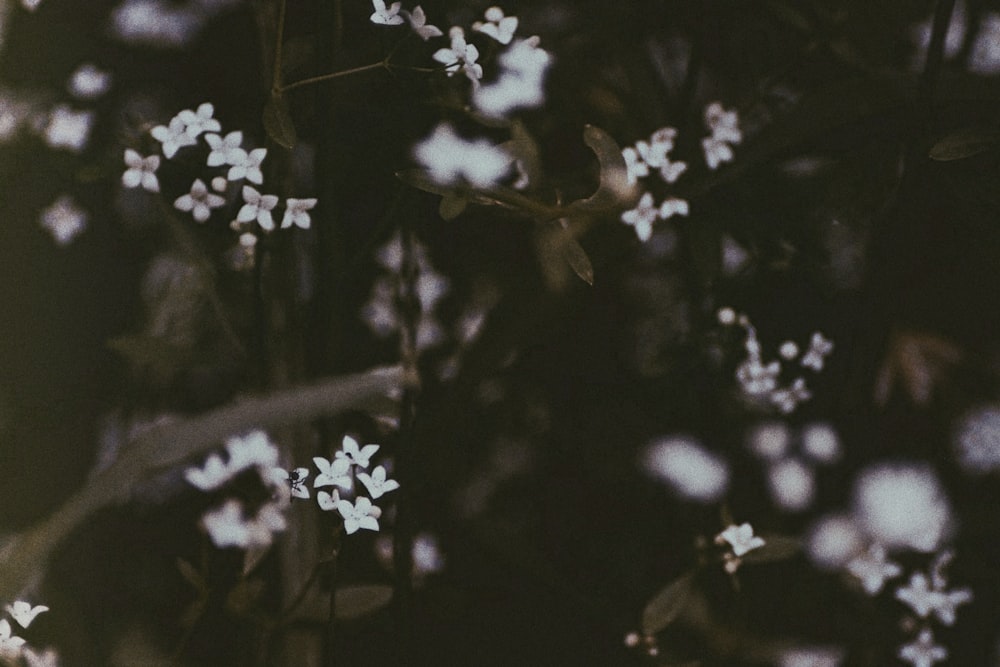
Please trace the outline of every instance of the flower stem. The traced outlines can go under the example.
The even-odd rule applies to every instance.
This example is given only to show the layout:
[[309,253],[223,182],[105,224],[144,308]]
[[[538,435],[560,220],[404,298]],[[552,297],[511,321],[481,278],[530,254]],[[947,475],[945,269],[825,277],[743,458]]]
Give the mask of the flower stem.
[[385,61],[379,61],[379,62],[346,70],[316,76],[294,82],[278,88],[278,92],[284,93],[290,90],[309,85],[320,83],[342,77],[376,69],[389,67]]
[[276,31],[276,40],[273,64],[272,81],[272,91],[276,92],[282,90],[283,41],[286,7],[286,0],[278,0],[278,19]]

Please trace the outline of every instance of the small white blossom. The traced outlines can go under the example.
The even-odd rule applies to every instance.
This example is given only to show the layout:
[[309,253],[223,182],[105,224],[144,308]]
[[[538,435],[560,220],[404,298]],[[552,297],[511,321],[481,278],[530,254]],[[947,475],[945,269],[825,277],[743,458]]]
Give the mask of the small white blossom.
[[263,182],[263,173],[261,169],[261,165],[267,154],[267,148],[254,149],[248,152],[241,148],[236,148],[230,152],[231,166],[226,177],[231,181],[236,181],[244,178],[260,186]]
[[951,520],[950,506],[934,472],[926,465],[882,463],[871,466],[861,472],[854,484],[854,514],[860,527],[874,539],[889,548],[908,548],[924,552],[934,551],[944,537]]
[[288,228],[294,225],[302,229],[309,229],[311,223],[311,219],[308,212],[314,208],[318,200],[314,198],[298,199],[289,197],[286,201],[286,206],[284,215],[281,224],[282,229]]
[[277,478],[287,480],[290,487],[290,492],[291,496],[303,499],[309,499],[310,493],[306,481],[309,476],[310,472],[307,468],[300,467],[290,471],[277,467],[272,470]]
[[500,71],[498,78],[494,82],[475,88],[473,95],[473,103],[479,111],[494,117],[504,117],[510,112],[517,109],[541,107],[545,100],[544,84],[547,71],[552,62],[552,56],[546,51],[538,46],[540,40],[537,36],[523,40],[519,40],[498,56]]
[[779,349],[779,356],[786,360],[792,360],[798,355],[799,351],[798,346],[792,341],[784,341]]
[[840,441],[836,432],[829,424],[818,422],[805,425],[800,434],[802,450],[804,454],[817,463],[833,463],[840,457],[841,451]]
[[791,443],[791,431],[784,422],[776,421],[761,422],[752,428],[748,435],[748,446],[754,454],[767,461],[778,461],[784,457]]
[[391,479],[387,479],[387,473],[384,467],[380,465],[374,468],[371,475],[363,472],[357,473],[357,477],[364,485],[373,499],[377,499],[386,493],[396,490],[400,487],[398,482]]
[[765,540],[758,536],[755,536],[751,524],[744,523],[738,526],[732,524],[716,536],[716,543],[722,544],[728,543],[732,549],[734,555],[740,557],[753,550],[765,545]]
[[244,506],[239,500],[229,499],[219,508],[207,512],[202,518],[202,524],[215,545],[220,548],[233,547],[247,548],[264,547],[272,543],[274,533],[284,530],[287,524],[281,511],[277,506],[271,503],[263,505],[255,516],[249,520],[244,517]]
[[476,21],[473,25],[473,30],[488,35],[500,43],[505,45],[510,43],[517,28],[518,24],[518,18],[513,16],[505,16],[503,10],[499,7],[494,6],[487,9],[484,16],[486,22]]
[[256,220],[260,227],[268,232],[274,230],[275,226],[271,212],[276,206],[278,202],[278,197],[274,195],[263,195],[251,186],[244,186],[242,192],[245,203],[238,212],[236,219],[238,223],[247,223]]
[[91,100],[98,98],[108,91],[111,85],[111,75],[90,63],[86,63],[79,66],[71,76],[68,86],[69,92],[78,99]]
[[185,470],[184,477],[192,485],[203,491],[213,490],[221,486],[233,476],[228,465],[224,463],[219,455],[213,453],[206,460],[202,468],[193,467]]
[[901,660],[908,662],[915,667],[932,667],[935,663],[945,661],[948,656],[947,650],[943,647],[935,644],[931,629],[925,628],[920,633],[917,639],[912,643],[900,647],[898,655]]
[[627,147],[622,150],[622,154],[626,163],[628,183],[633,184],[637,183],[638,178],[648,176],[649,172],[649,167],[641,157],[638,152],[634,147]]
[[370,18],[370,22],[381,25],[399,25],[404,23],[404,18],[400,15],[401,2],[393,2],[388,8],[383,0],[372,0],[374,11]]
[[482,66],[476,62],[479,56],[479,51],[475,45],[467,43],[463,31],[460,27],[454,27],[448,32],[451,41],[450,48],[442,48],[435,52],[432,57],[436,61],[445,65],[446,72],[450,77],[461,70],[476,86],[483,75]]
[[670,197],[664,200],[659,207],[659,218],[666,220],[675,215],[689,216],[689,206],[687,201],[682,199]]
[[712,133],[712,137],[720,141],[735,144],[741,143],[742,139],[738,115],[735,110],[726,111],[719,102],[713,102],[706,107],[704,115],[705,124]]
[[909,606],[914,613],[921,618],[927,618],[932,612],[941,623],[947,626],[954,625],[957,606],[970,602],[973,598],[971,591],[967,589],[956,589],[948,592],[944,587],[946,582],[942,581],[935,581],[933,587],[929,578],[924,573],[913,573],[908,586],[896,588],[895,597]]
[[12,660],[16,660],[21,656],[23,647],[26,642],[23,638],[11,635],[12,630],[9,623],[5,618],[0,621],[0,657],[6,658]]
[[636,207],[621,214],[621,221],[634,228],[639,239],[645,242],[651,237],[653,224],[660,218],[660,211],[659,207],[655,206],[652,193],[646,192],[641,197]]
[[325,491],[319,491],[316,496],[319,507],[324,511],[330,511],[336,509],[337,504],[340,500],[339,493],[335,488],[332,493],[332,494]]
[[659,168],[660,175],[663,181],[668,184],[674,184],[679,178],[687,169],[687,163],[680,161],[671,161],[665,158],[662,164]]
[[768,482],[772,498],[778,506],[787,511],[796,512],[807,509],[812,502],[815,494],[815,484],[812,470],[796,458],[789,458],[773,463],[768,470]]
[[76,111],[65,105],[58,105],[51,112],[48,119],[48,123],[44,131],[44,137],[47,144],[53,148],[63,148],[75,153],[83,151],[88,141],[96,114],[92,111]]
[[868,550],[849,561],[847,565],[847,571],[854,576],[859,579],[865,592],[871,596],[877,595],[883,588],[887,580],[897,577],[902,573],[902,568],[895,562],[888,560],[885,548],[878,544],[873,544]]
[[809,348],[803,356],[799,363],[803,366],[818,372],[823,369],[825,357],[829,355],[833,349],[833,342],[827,339],[820,332],[815,332],[812,336]]
[[69,195],[63,195],[41,212],[40,225],[49,232],[58,245],[63,246],[67,245],[79,234],[85,230],[87,222],[87,213],[77,205],[74,199]]
[[44,652],[40,653],[30,648],[25,647],[22,654],[26,667],[59,667],[60,663],[58,652],[51,648],[47,648]]
[[764,365],[758,356],[750,355],[736,370],[736,378],[740,385],[743,392],[749,396],[754,397],[770,394],[776,389],[778,376],[780,372],[780,364],[776,361]]
[[412,12],[402,12],[408,21],[412,29],[421,39],[425,41],[431,38],[443,36],[443,32],[437,27],[426,23],[427,19],[424,11],[419,5],[414,8]]
[[184,121],[178,117],[174,117],[166,127],[162,125],[154,127],[151,131],[151,136],[161,143],[163,154],[168,159],[173,158],[180,148],[195,145],[197,140],[186,132],[187,127]]
[[727,326],[734,324],[736,321],[736,313],[732,308],[724,307],[717,310],[717,319],[720,324]]
[[643,453],[641,463],[644,470],[649,474],[668,483],[682,498],[704,503],[714,502],[724,495],[728,487],[730,475],[729,467],[725,460],[701,447],[695,440],[683,437],[675,437],[654,442]]
[[770,401],[778,410],[784,414],[788,414],[794,411],[800,403],[807,401],[812,397],[812,393],[807,389],[804,378],[796,378],[791,385],[784,388],[774,390],[770,396]]
[[1000,469],[1000,406],[992,403],[975,407],[960,418],[954,431],[953,444],[959,464],[964,471],[978,475],[985,474]]
[[235,473],[253,467],[259,470],[269,470],[277,466],[277,461],[279,453],[277,448],[264,431],[254,430],[242,436],[230,437],[225,444],[229,457],[229,466]]
[[733,161],[734,154],[729,144],[713,137],[707,137],[702,140],[702,146],[706,162],[709,168],[713,170],[717,169],[720,164]]
[[809,529],[805,543],[805,550],[810,559],[818,568],[826,570],[838,570],[845,567],[848,563],[862,552],[864,547],[862,534],[850,517],[843,515],[828,515],[815,522]]
[[196,179],[193,183],[189,193],[177,198],[174,203],[174,207],[180,211],[191,212],[194,219],[200,223],[207,221],[211,214],[211,210],[223,206],[226,199],[219,195],[210,192],[204,182],[200,179]]
[[144,157],[134,150],[125,148],[124,161],[128,169],[122,174],[122,182],[124,186],[130,188],[141,187],[150,192],[159,192],[160,188],[156,172],[160,164],[160,155],[154,155]]
[[370,457],[374,455],[378,450],[380,446],[376,444],[370,444],[360,447],[356,439],[345,435],[342,442],[342,449],[335,453],[335,458],[348,461],[351,464],[367,469],[370,464]]
[[207,166],[214,167],[226,164],[233,165],[243,162],[246,158],[246,153],[241,148],[243,140],[243,134],[240,130],[228,133],[224,138],[215,133],[206,133],[204,137],[211,149],[207,159]]
[[430,177],[439,185],[455,185],[466,182],[474,187],[489,188],[506,176],[510,169],[511,157],[507,152],[484,139],[468,141],[458,136],[449,124],[443,123],[438,125],[430,136],[416,146],[414,150],[414,158],[426,168]]
[[185,133],[193,139],[205,132],[221,132],[221,126],[220,122],[213,118],[214,112],[214,106],[210,103],[206,102],[199,105],[196,111],[186,109],[179,112],[177,116],[185,125]]
[[341,500],[337,502],[337,509],[344,521],[344,526],[346,534],[352,534],[361,529],[379,531],[379,525],[377,520],[381,515],[381,509],[373,505],[369,499],[363,496],[356,499],[354,504],[347,500]]
[[49,607],[43,605],[33,606],[29,603],[24,601],[16,601],[12,604],[6,605],[5,608],[15,622],[23,628],[27,629],[37,616],[42,613],[49,611]]
[[314,480],[313,488],[318,488],[324,486],[338,486],[345,490],[350,490],[353,484],[352,479],[349,473],[350,469],[350,463],[347,459],[337,458],[331,461],[322,457],[314,457],[313,460],[320,472]]

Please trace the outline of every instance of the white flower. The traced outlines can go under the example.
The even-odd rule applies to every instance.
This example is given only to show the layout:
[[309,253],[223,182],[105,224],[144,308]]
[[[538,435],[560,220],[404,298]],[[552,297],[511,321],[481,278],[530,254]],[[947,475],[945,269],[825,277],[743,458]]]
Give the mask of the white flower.
[[736,370],[736,378],[745,394],[752,397],[762,396],[774,391],[777,386],[777,378],[780,372],[780,364],[776,361],[764,365],[758,356],[750,355]]
[[199,105],[196,111],[186,109],[179,112],[177,116],[185,125],[185,133],[193,139],[205,132],[217,132],[221,131],[221,125],[217,120],[213,118],[214,110],[214,106],[210,103],[206,102]]
[[478,110],[493,117],[502,117],[515,109],[540,107],[545,101],[544,80],[552,59],[551,54],[538,47],[539,40],[536,36],[528,39],[517,41],[499,56],[500,73],[497,79],[492,83],[475,88],[473,95],[473,102]]
[[665,158],[662,164],[659,168],[660,175],[663,181],[669,184],[676,182],[679,178],[687,169],[687,163],[680,161],[671,162],[670,160]]
[[283,479],[288,481],[291,491],[291,496],[304,499],[308,499],[310,496],[309,490],[305,483],[310,473],[309,469],[302,467],[296,468],[290,471],[277,467],[272,470],[277,478]]
[[288,228],[294,225],[302,229],[309,229],[311,223],[311,219],[308,211],[314,208],[318,200],[314,198],[298,199],[289,197],[286,201],[286,206],[284,215],[281,224],[282,229]]
[[34,12],[40,4],[42,0],[21,0],[21,4],[26,10]]
[[372,0],[374,11],[370,18],[371,22],[380,25],[399,25],[405,22],[403,17],[399,15],[401,6],[401,2],[393,2],[388,8],[383,0]]
[[241,223],[247,223],[256,220],[263,230],[272,231],[275,227],[271,212],[278,203],[278,197],[274,195],[263,195],[251,186],[244,186],[242,192],[245,204],[238,212],[236,222]]
[[502,148],[492,145],[488,140],[482,139],[467,141],[457,135],[449,124],[443,123],[437,126],[432,134],[414,148],[414,158],[425,167],[433,181],[441,185],[455,185],[466,182],[476,188],[489,188],[506,176],[510,169],[511,157]]
[[827,339],[819,332],[815,332],[812,336],[809,348],[800,361],[802,366],[818,372],[823,369],[825,357],[829,355],[833,349],[833,342]]
[[472,27],[474,31],[478,31],[491,37],[500,43],[505,45],[510,43],[518,25],[518,18],[513,16],[507,17],[500,7],[493,6],[487,9],[484,16],[486,22],[476,21]]
[[959,464],[966,472],[974,474],[983,474],[1000,469],[1000,406],[994,404],[975,407],[961,418],[954,432],[953,443]]
[[86,228],[87,220],[87,213],[77,205],[74,199],[69,195],[63,195],[41,212],[40,221],[41,226],[49,232],[58,245],[63,246],[67,245]]
[[860,527],[874,539],[889,548],[908,548],[924,552],[934,551],[945,535],[950,522],[950,510],[948,502],[934,472],[926,465],[885,463],[871,466],[860,473],[854,485],[854,514]]
[[768,482],[772,498],[778,506],[787,511],[795,512],[804,510],[811,504],[815,493],[815,486],[812,470],[794,457],[773,463],[768,469]]
[[955,623],[956,606],[972,601],[973,597],[971,591],[967,589],[945,590],[943,581],[936,581],[932,587],[929,578],[922,573],[913,573],[908,586],[896,588],[895,597],[909,606],[911,610],[921,618],[926,618],[933,612],[941,623],[949,627]]
[[241,148],[244,134],[240,131],[235,131],[227,134],[224,138],[215,133],[206,133],[204,137],[211,149],[207,159],[207,166],[216,167],[225,164],[234,165],[243,162],[246,158],[246,153]]
[[325,491],[319,491],[316,496],[319,507],[324,511],[330,511],[336,509],[337,504],[340,500],[338,491],[334,488],[332,494]]
[[675,437],[654,442],[646,449],[642,456],[642,467],[649,474],[668,483],[683,498],[705,503],[714,502],[723,496],[727,490],[730,476],[729,467],[725,460],[701,447],[696,441],[685,437]]
[[779,356],[786,360],[791,360],[798,356],[799,350],[797,345],[792,341],[784,341],[779,349]]
[[777,461],[785,455],[790,445],[791,439],[791,433],[788,427],[784,422],[776,421],[758,423],[749,433],[747,441],[751,451],[761,458],[768,461]]
[[285,529],[286,522],[279,508],[271,502],[262,506],[255,517],[248,520],[244,518],[244,506],[239,500],[229,499],[219,508],[207,512],[202,518],[202,524],[215,545],[220,548],[233,547],[248,548],[268,546],[273,540],[273,534]]
[[128,169],[122,174],[122,182],[125,187],[132,188],[140,186],[150,192],[159,192],[160,188],[156,172],[160,164],[160,155],[154,155],[143,157],[133,149],[125,149],[124,156],[124,161]]
[[441,48],[432,55],[434,60],[447,66],[445,70],[449,77],[460,71],[464,72],[474,85],[477,85],[483,74],[482,66],[476,62],[479,56],[479,52],[476,46],[466,42],[463,30],[459,27],[454,27],[448,32],[451,40],[450,48]]
[[660,211],[659,207],[655,206],[652,193],[646,192],[641,197],[636,207],[621,214],[621,221],[628,225],[633,226],[640,241],[646,241],[651,237],[653,223],[660,218]]
[[382,515],[379,507],[373,505],[369,499],[363,496],[356,499],[354,504],[347,500],[341,500],[337,502],[337,509],[344,521],[345,532],[350,535],[361,529],[376,531],[380,530],[377,519]]
[[259,185],[263,183],[263,174],[260,167],[267,154],[267,149],[263,148],[254,149],[248,152],[241,148],[234,148],[229,154],[231,167],[227,175],[228,180],[235,181],[245,178],[251,182]]
[[12,604],[6,605],[6,610],[17,624],[23,628],[27,629],[36,617],[43,612],[49,611],[48,607],[43,605],[33,606],[29,603],[24,601],[16,601]]
[[254,430],[242,436],[232,437],[227,440],[225,445],[229,456],[229,466],[235,473],[254,466],[260,470],[268,470],[277,466],[279,452],[266,433],[260,430]]
[[426,24],[426,16],[423,9],[419,5],[414,8],[412,12],[402,12],[408,21],[414,32],[425,41],[433,37],[443,36],[443,32],[436,26]]
[[370,464],[370,457],[376,453],[380,446],[376,444],[369,444],[359,448],[359,443],[354,438],[345,435],[342,441],[342,449],[335,453],[335,459],[344,460],[351,464],[356,465],[362,468],[367,468]]
[[912,643],[900,647],[898,657],[902,660],[910,663],[915,667],[932,667],[935,663],[947,660],[948,652],[944,647],[935,644],[931,629],[925,628],[920,633],[917,639]]
[[805,543],[805,551],[815,566],[825,570],[837,570],[843,568],[853,559],[861,553],[864,547],[862,534],[851,518],[843,515],[828,515],[815,522],[809,529]]
[[859,579],[865,592],[871,596],[877,595],[883,588],[886,580],[899,576],[902,572],[902,568],[895,562],[888,560],[885,548],[878,544],[873,544],[868,550],[849,561],[847,565],[847,571]]
[[194,145],[197,143],[195,138],[189,135],[186,131],[187,127],[183,120],[175,116],[170,122],[168,126],[156,126],[151,131],[151,136],[161,143],[164,156],[168,159],[172,158],[180,148]]
[[639,178],[648,176],[649,172],[649,167],[641,157],[635,147],[627,147],[622,150],[623,157],[626,163],[627,171],[627,176],[629,184],[635,184]]
[[86,146],[95,118],[95,113],[91,111],[74,111],[68,106],[63,104],[55,107],[50,113],[44,135],[46,143],[53,148],[63,148],[76,153],[83,151]]
[[179,5],[161,0],[124,0],[113,11],[110,18],[114,35],[127,43],[163,47],[183,47],[193,40],[204,20],[200,12],[187,4]]
[[740,557],[753,550],[765,545],[765,541],[757,535],[756,537],[750,523],[744,523],[738,526],[732,524],[715,537],[718,544],[727,543],[731,546],[734,555]]
[[[420,533],[414,537],[412,548],[413,577],[418,580],[429,574],[440,572],[445,566],[445,560],[435,537],[428,533]],[[380,535],[374,543],[374,549],[379,560],[386,567],[391,569],[393,562],[394,548],[392,535]]]
[[0,621],[0,656],[12,660],[16,660],[21,656],[22,648],[26,642],[22,637],[12,636],[10,624],[5,618]]
[[374,468],[371,475],[363,472],[357,473],[357,477],[367,489],[373,499],[377,499],[386,493],[390,492],[399,488],[400,486],[398,482],[391,479],[387,479],[387,473],[384,467],[380,465]]
[[313,486],[316,488],[335,485],[345,490],[350,490],[352,487],[352,479],[349,474],[350,468],[350,461],[343,458],[336,458],[332,461],[326,459],[322,457],[314,457],[313,461],[321,473],[315,478]]
[[713,170],[717,168],[720,164],[733,161],[734,157],[734,153],[728,143],[711,137],[702,138],[702,146],[706,162],[709,168]]
[[53,648],[47,648],[44,652],[39,653],[25,646],[22,655],[27,667],[59,667],[60,662],[58,654]]
[[800,647],[782,652],[778,667],[840,667],[845,651],[835,648],[811,647]]
[[778,410],[784,414],[788,414],[794,411],[799,404],[808,400],[813,396],[805,385],[805,378],[797,378],[787,387],[774,390],[769,397],[770,401]]
[[111,75],[90,63],[86,63],[79,66],[71,76],[68,86],[70,93],[78,99],[90,100],[98,98],[109,90],[111,83]]
[[732,308],[724,307],[717,310],[717,319],[720,324],[724,326],[728,326],[734,324],[736,321],[736,313]]
[[687,201],[682,199],[670,197],[664,200],[659,207],[659,217],[665,220],[675,215],[687,216],[689,213],[689,206]]
[[841,453],[840,442],[837,434],[831,425],[819,422],[806,425],[803,429],[800,436],[803,453],[814,461],[827,464],[835,462],[839,458]]
[[213,490],[221,486],[233,476],[229,468],[217,454],[212,454],[206,460],[202,468],[193,467],[185,470],[184,477],[189,483],[203,491]]
[[210,192],[204,182],[200,179],[196,179],[193,183],[189,193],[177,198],[174,203],[174,207],[180,211],[191,212],[194,219],[201,224],[209,219],[212,209],[222,207],[225,203],[225,198],[219,195]]
[[706,107],[704,114],[705,125],[711,130],[713,139],[733,144],[739,144],[742,140],[742,134],[739,128],[739,119],[736,111],[726,111],[719,102],[713,102]]

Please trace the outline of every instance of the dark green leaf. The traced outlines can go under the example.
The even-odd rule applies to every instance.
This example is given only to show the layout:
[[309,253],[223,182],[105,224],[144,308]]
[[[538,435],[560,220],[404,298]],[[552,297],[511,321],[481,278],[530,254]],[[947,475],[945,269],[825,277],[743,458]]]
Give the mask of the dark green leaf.
[[942,161],[950,161],[965,158],[985,152],[1000,146],[1000,132],[978,128],[967,128],[947,136],[936,143],[930,151],[930,157],[935,160]]
[[264,108],[263,117],[263,125],[269,137],[278,144],[289,149],[293,148],[297,142],[297,135],[287,102],[281,93],[273,93]]
[[647,635],[655,635],[673,622],[683,610],[694,588],[695,572],[690,571],[669,584],[647,603],[642,616],[642,632]]
[[452,220],[459,216],[465,209],[468,203],[468,199],[461,195],[453,193],[448,193],[443,196],[439,205],[439,213],[444,220]]
[[765,544],[758,548],[752,550],[742,556],[743,563],[764,563],[788,559],[796,555],[801,549],[802,545],[800,540],[794,537],[778,535],[764,536]]
[[580,279],[593,287],[594,282],[594,272],[592,264],[588,256],[580,244],[572,236],[564,239],[561,245],[562,254],[566,261]]
[[337,588],[335,596],[336,619],[341,620],[352,620],[374,612],[388,604],[394,595],[392,587],[385,585],[355,585]]

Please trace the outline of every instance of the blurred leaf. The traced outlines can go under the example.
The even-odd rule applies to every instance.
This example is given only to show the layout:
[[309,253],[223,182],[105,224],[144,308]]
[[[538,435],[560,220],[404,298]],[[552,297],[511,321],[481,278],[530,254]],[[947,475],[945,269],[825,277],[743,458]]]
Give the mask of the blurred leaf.
[[597,127],[589,125],[584,129],[584,141],[596,154],[600,168],[600,183],[596,192],[588,198],[572,202],[567,209],[589,212],[604,211],[620,206],[635,196],[636,188],[628,183],[627,169],[620,147],[609,134]]
[[764,563],[788,559],[796,555],[801,551],[802,545],[801,541],[794,537],[779,535],[764,535],[765,544],[744,554],[741,558],[744,563]]
[[226,608],[231,612],[237,615],[245,615],[252,610],[256,602],[264,591],[265,583],[263,579],[257,578],[240,580],[229,592],[226,599]]
[[251,573],[263,560],[270,551],[270,545],[256,546],[248,548],[244,555],[244,560],[242,574],[245,576]]
[[442,198],[439,207],[439,214],[445,220],[449,221],[455,219],[464,211],[468,204],[468,200],[465,196],[454,193],[446,193]]
[[108,341],[107,346],[125,358],[133,368],[150,372],[157,382],[167,382],[176,373],[191,362],[191,356],[190,351],[172,344],[164,339],[140,334],[121,336]]
[[543,179],[543,175],[539,148],[536,141],[527,130],[522,121],[514,121],[510,129],[512,139],[500,145],[504,149],[516,159],[527,178],[529,189],[536,189]]
[[201,593],[207,592],[208,587],[202,575],[191,563],[186,560],[181,558],[176,558],[176,565],[181,575],[187,582],[191,584],[194,589]]
[[278,144],[289,149],[293,148],[297,142],[297,137],[295,128],[287,102],[282,94],[275,92],[270,97],[264,108],[263,117],[263,125],[269,137]]
[[562,243],[561,247],[562,253],[564,258],[579,278],[593,287],[594,281],[594,272],[592,264],[588,256],[580,244],[574,238],[568,238]]
[[932,159],[940,161],[948,161],[961,159],[982,153],[1000,146],[1000,133],[995,130],[989,130],[982,128],[966,128],[940,139],[932,148],[929,155]]
[[695,571],[690,571],[669,584],[647,603],[642,616],[642,632],[647,635],[655,635],[673,622],[683,610],[694,587]]
[[335,600],[336,616],[338,620],[352,620],[374,612],[386,606],[392,600],[393,592],[392,587],[385,585],[356,585],[337,588]]
[[566,287],[568,276],[567,267],[586,283],[593,286],[594,272],[591,261],[570,230],[563,225],[561,221],[552,221],[540,226],[537,236],[536,247],[540,264],[550,290],[560,291]]

